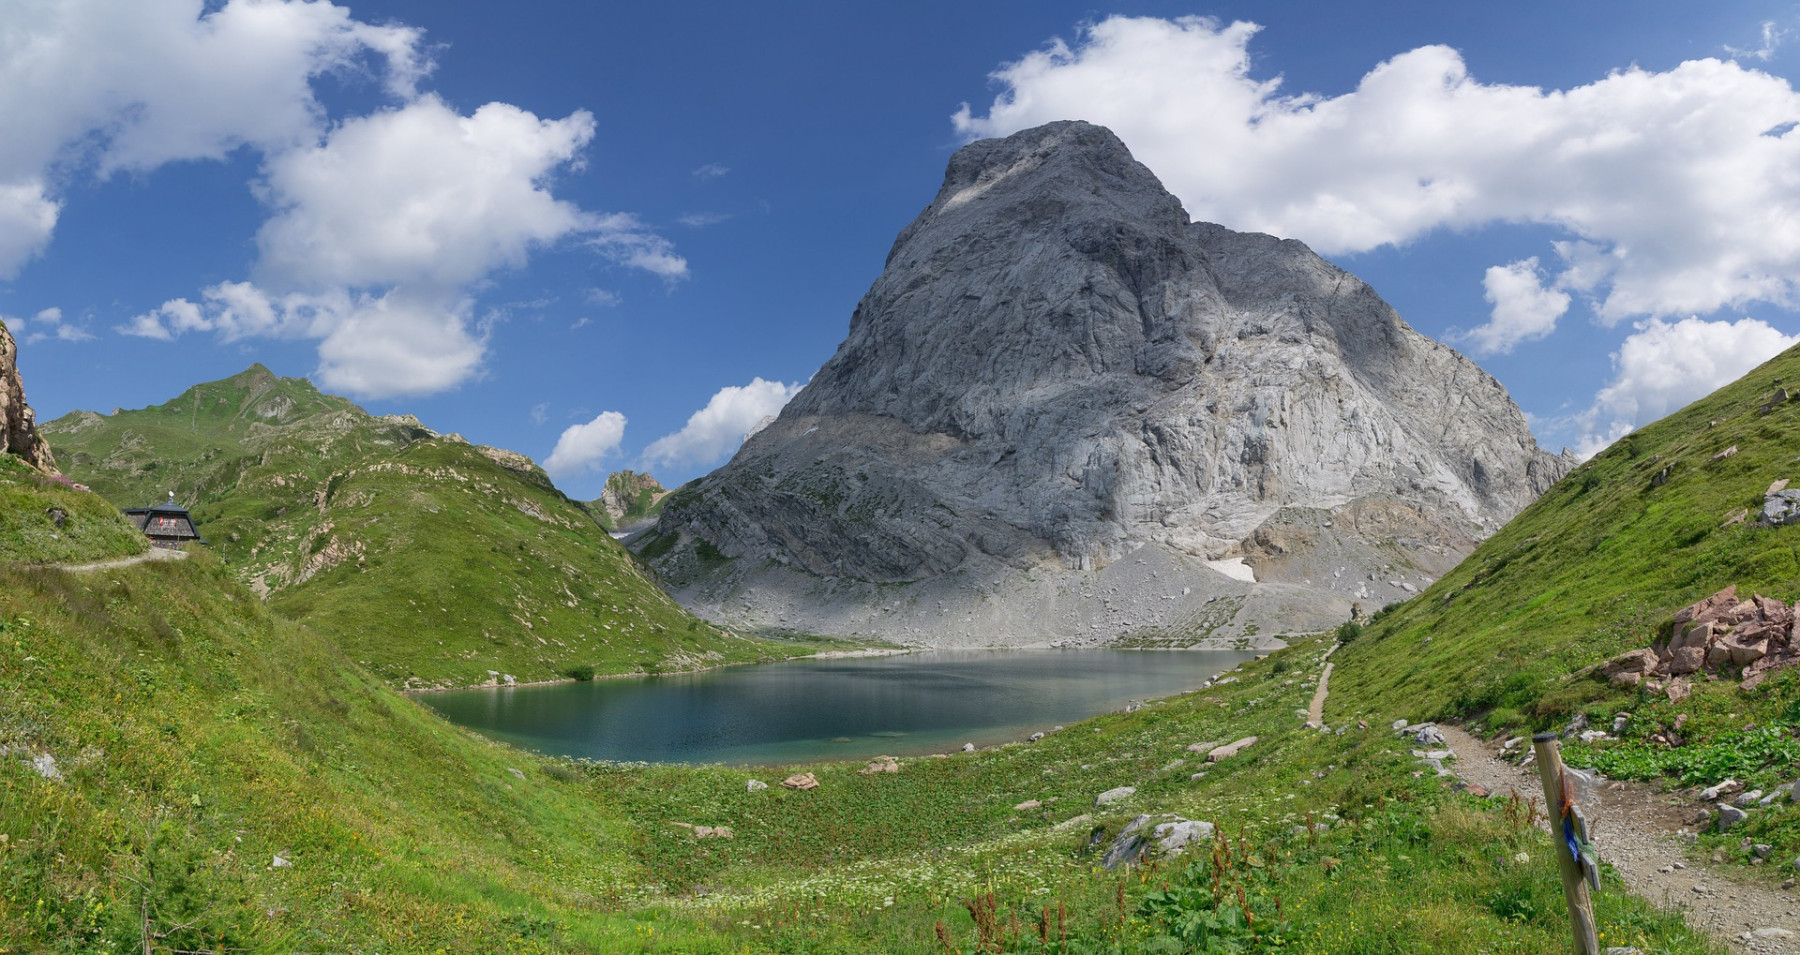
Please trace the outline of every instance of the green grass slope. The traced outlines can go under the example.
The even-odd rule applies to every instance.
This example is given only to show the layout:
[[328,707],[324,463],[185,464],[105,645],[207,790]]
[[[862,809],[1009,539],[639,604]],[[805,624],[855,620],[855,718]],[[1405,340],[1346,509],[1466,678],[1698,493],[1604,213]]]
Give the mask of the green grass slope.
[[[84,574],[15,564],[0,566],[0,951],[301,952],[1201,952],[1209,933],[1241,951],[1535,953],[1560,949],[1565,934],[1549,844],[1519,810],[1472,799],[1414,774],[1403,743],[1378,730],[1333,735],[1304,730],[1292,711],[1308,697],[1325,644],[1314,640],[1242,669],[1231,684],[983,753],[906,761],[900,774],[858,775],[856,765],[816,764],[817,791],[746,790],[746,778],[776,779],[788,770],[583,765],[544,760],[458,732],[357,667],[329,642],[277,617],[207,554]],[[1118,874],[1098,870],[1090,842],[1109,837],[1142,811],[1216,820],[1229,837],[1175,864]],[[1611,881],[1597,908],[1606,938],[1674,954],[1711,950]],[[1262,740],[1236,760],[1206,767],[1186,745],[1254,733]],[[699,840],[675,822],[734,827],[735,839]],[[1124,784],[1138,789],[1124,804],[1095,808],[1093,794]]]
[[1800,385],[1800,347],[1784,353],[1714,394],[1625,437],[1571,473],[1426,592],[1383,616],[1345,651],[1345,667],[1370,694],[1409,697],[1420,716],[1476,715],[1499,706],[1503,723],[1523,717],[1540,726],[1570,715],[1588,699],[1618,699],[1597,683],[1565,681],[1573,671],[1658,639],[1674,611],[1732,584],[1791,602],[1800,597],[1800,526],[1775,528],[1727,521],[1744,508],[1758,515],[1765,490],[1777,479],[1800,480],[1800,401],[1785,401],[1762,413],[1776,388]]
[[507,674],[525,682],[575,674],[651,671],[767,659],[807,649],[742,639],[705,624],[678,608],[581,507],[568,499],[527,458],[433,433],[408,416],[374,417],[342,398],[320,394],[304,379],[282,379],[257,366],[231,378],[195,386],[167,404],[106,415],[76,411],[43,427],[66,471],[123,507],[155,502],[171,491],[189,505],[201,530],[233,572],[282,614],[306,621],[379,676],[398,686],[473,685]]
[[[1733,777],[1767,793],[1800,777],[1800,667],[1781,670],[1746,692],[1733,673],[1696,674],[1692,695],[1679,700],[1646,688],[1620,689],[1584,674],[1584,669],[1620,653],[1667,640],[1673,612],[1729,586],[1790,602],[1800,598],[1800,526],[1773,527],[1756,524],[1766,490],[1778,479],[1800,482],[1800,400],[1772,401],[1780,388],[1800,385],[1799,348],[1789,350],[1716,393],[1627,436],[1575,470],[1421,596],[1385,612],[1364,629],[1348,628],[1333,689],[1371,709],[1383,701],[1402,701],[1407,718],[1465,718],[1493,731],[1560,729],[1583,717],[1595,729],[1610,729],[1618,714],[1629,714],[1621,738],[1569,744],[1566,758],[1617,778],[1668,779],[1670,785],[1707,785]],[[1762,864],[1750,851],[1754,843],[1770,844],[1788,861],[1800,847],[1800,813],[1783,798],[1726,835],[1708,827],[1701,844],[1748,865]]]
[[12,454],[0,454],[0,551],[11,561],[34,564],[103,560],[142,553],[148,546],[144,536],[121,518],[119,512],[94,494],[76,490],[68,479],[43,475]]

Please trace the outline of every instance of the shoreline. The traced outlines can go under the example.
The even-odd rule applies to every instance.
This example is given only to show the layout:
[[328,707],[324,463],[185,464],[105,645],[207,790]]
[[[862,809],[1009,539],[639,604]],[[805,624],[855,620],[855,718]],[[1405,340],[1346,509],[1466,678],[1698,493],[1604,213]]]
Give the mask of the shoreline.
[[[471,690],[500,690],[619,679],[659,677],[701,673],[733,667],[764,665],[805,660],[876,658],[934,652],[999,652],[1032,650],[1081,651],[1099,650],[1173,652],[1245,652],[1263,654],[1288,646],[1287,642],[1270,637],[1259,641],[1275,645],[1240,646],[1118,647],[1106,646],[1072,647],[1049,644],[965,647],[933,647],[923,646],[824,651],[780,660],[731,662],[696,668],[655,672],[632,672],[595,675],[587,681],[565,678],[507,683],[489,682],[458,686],[392,687],[403,696]],[[1199,641],[1206,644],[1216,638]]]
[[395,691],[407,695],[487,689],[510,689],[618,679],[670,676],[708,672],[733,667],[762,665],[811,659],[838,659],[895,656],[917,652],[923,648],[871,648],[858,650],[834,650],[770,661],[749,661],[721,663],[699,668],[660,671],[656,673],[636,672],[597,674],[585,681],[569,677],[534,681],[488,682],[458,686],[394,687]]

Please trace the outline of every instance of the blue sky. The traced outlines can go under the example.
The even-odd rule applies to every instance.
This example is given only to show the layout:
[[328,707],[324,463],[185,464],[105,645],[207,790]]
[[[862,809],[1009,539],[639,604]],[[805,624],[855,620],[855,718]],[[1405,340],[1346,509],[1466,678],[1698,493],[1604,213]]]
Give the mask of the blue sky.
[[950,153],[968,139],[1069,117],[1109,124],[1200,218],[1301,239],[1369,282],[1417,328],[1468,353],[1509,387],[1546,446],[1590,450],[1738,375],[1800,334],[1800,133],[1785,135],[1800,118],[1800,5],[1738,2],[1456,4],[925,2],[891,3],[261,2],[175,0],[0,0],[0,314],[19,337],[27,392],[40,417],[151,404],[255,362],[351,396],[375,413],[413,412],[434,428],[533,455],[573,497],[594,497],[608,470],[644,467],[673,485],[722,464],[750,423],[776,409],[834,350],[897,232],[933,197]]

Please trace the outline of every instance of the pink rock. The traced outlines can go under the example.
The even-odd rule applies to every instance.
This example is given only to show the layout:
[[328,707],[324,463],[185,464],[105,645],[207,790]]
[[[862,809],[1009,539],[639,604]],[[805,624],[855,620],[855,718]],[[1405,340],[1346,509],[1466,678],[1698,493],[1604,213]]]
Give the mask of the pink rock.
[[1670,653],[1688,646],[1706,647],[1711,641],[1714,630],[1714,624],[1709,621],[1697,623],[1684,629],[1678,626],[1669,648]]
[[1685,646],[1674,652],[1667,664],[1667,672],[1676,675],[1692,673],[1701,669],[1705,662],[1706,651],[1700,647],[1694,646]]
[[1679,626],[1698,619],[1713,619],[1713,613],[1722,608],[1732,606],[1738,602],[1735,584],[1711,596],[1675,612],[1674,621]]
[[792,775],[783,781],[782,785],[787,788],[799,790],[808,790],[817,788],[820,784],[811,772]]

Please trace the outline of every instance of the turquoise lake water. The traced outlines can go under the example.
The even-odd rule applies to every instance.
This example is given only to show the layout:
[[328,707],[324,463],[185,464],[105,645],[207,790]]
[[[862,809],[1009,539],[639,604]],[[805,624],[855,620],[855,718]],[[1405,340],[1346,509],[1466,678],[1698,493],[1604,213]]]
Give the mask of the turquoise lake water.
[[763,765],[888,755],[913,756],[952,751],[969,741],[981,746],[1017,739],[1141,701],[1184,693],[1255,655],[1236,651],[1009,650],[1005,651],[939,651],[882,657],[809,660],[663,676],[421,694],[418,699],[460,725],[541,753],[602,760]]

